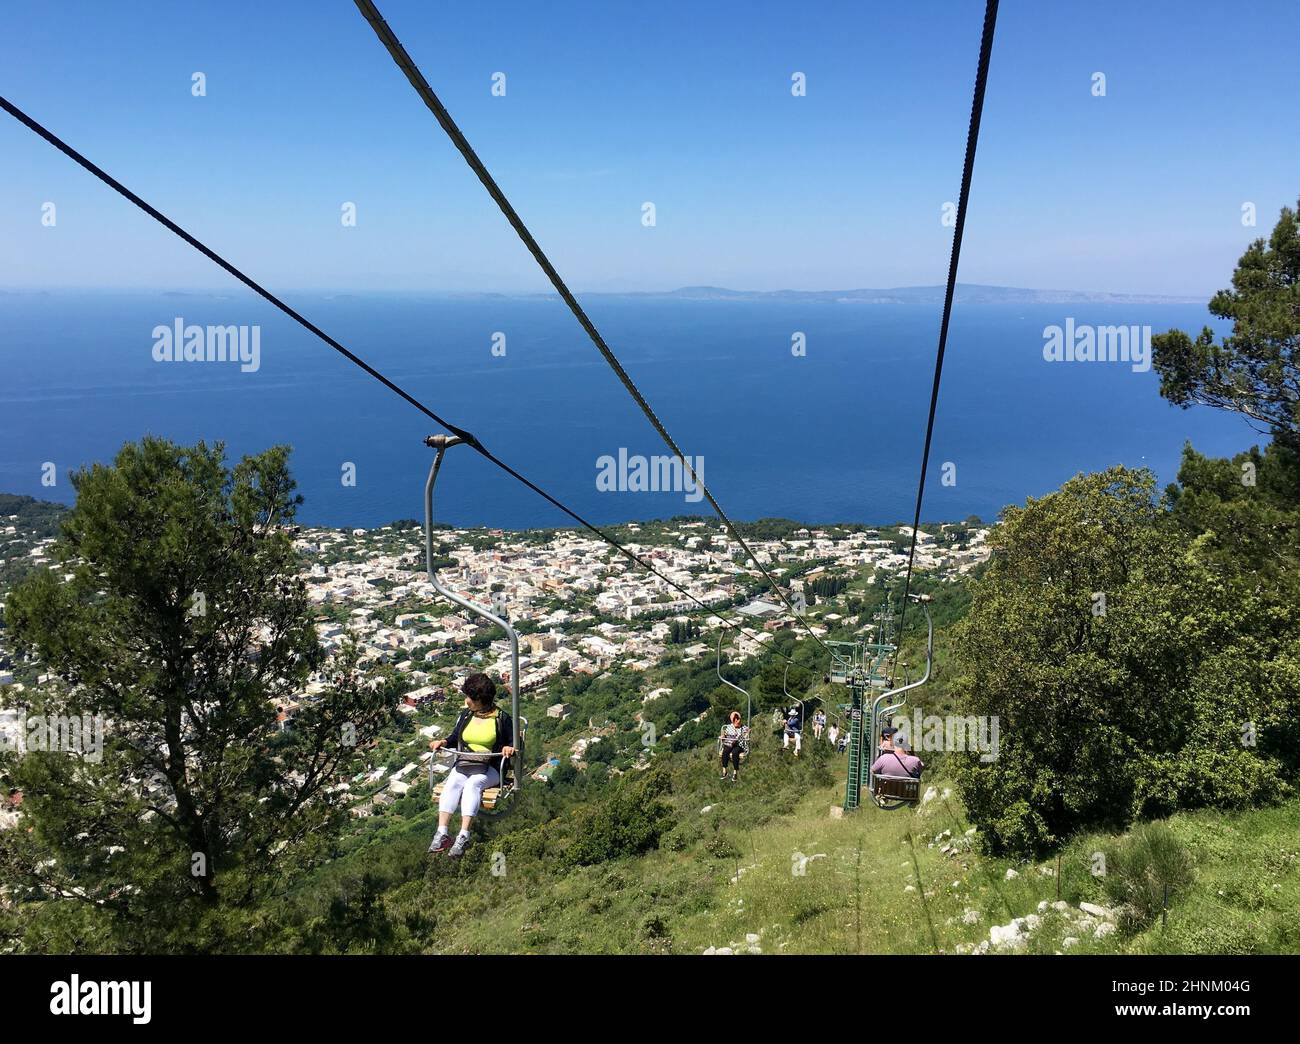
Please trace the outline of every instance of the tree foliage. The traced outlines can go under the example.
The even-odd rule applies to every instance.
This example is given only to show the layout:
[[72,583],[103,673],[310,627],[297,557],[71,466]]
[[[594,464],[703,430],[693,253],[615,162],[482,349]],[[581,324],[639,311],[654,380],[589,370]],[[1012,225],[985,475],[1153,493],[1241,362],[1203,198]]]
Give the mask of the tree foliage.
[[1205,404],[1243,414],[1262,431],[1294,447],[1300,446],[1300,221],[1295,210],[1285,206],[1268,240],[1256,239],[1240,258],[1229,289],[1221,290],[1208,304],[1215,317],[1233,321],[1232,333],[1217,341],[1209,326],[1195,339],[1177,329],[1153,338],[1153,364],[1161,378],[1161,394],[1177,405]]
[[997,759],[986,764],[973,754],[958,759],[959,778],[970,813],[995,852],[1043,852],[1078,830],[1114,828],[1188,807],[1239,808],[1288,793],[1299,764],[1296,722],[1300,708],[1300,613],[1245,573],[1224,570],[1206,537],[1190,538],[1155,502],[1152,475],[1117,467],[1100,474],[1075,477],[1053,494],[1007,511],[991,537],[994,555],[984,576],[974,584],[970,612],[956,634],[962,674],[957,687],[962,714],[998,715],[1001,739]]
[[[24,831],[7,831],[0,843],[2,875],[28,899],[54,899],[45,910],[79,900],[86,915],[63,931],[55,914],[35,931],[57,930],[51,948],[70,948],[91,933],[120,950],[151,952],[250,947],[259,930],[259,902],[329,853],[344,813],[334,789],[339,763],[374,736],[397,702],[396,688],[357,671],[355,649],[329,664],[318,641],[291,540],[281,527],[292,520],[298,502],[283,446],[226,467],[222,445],[183,448],[158,438],[124,446],[112,466],[97,465],[72,477],[77,499],[52,550],[58,569],[35,572],[13,591],[6,608],[16,643],[38,657],[61,682],[36,689],[28,713],[47,717],[89,716],[105,723],[102,755],[32,751],[8,766],[12,783],[24,792]],[[321,692],[305,702],[288,729],[281,728],[276,709],[301,696],[313,675],[321,678]]]

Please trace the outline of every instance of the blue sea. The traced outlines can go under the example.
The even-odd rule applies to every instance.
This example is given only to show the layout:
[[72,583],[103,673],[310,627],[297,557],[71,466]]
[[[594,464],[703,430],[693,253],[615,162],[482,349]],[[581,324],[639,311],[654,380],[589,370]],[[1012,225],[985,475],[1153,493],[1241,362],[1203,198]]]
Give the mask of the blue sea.
[[[225,296],[56,292],[0,295],[0,490],[71,503],[70,471],[112,457],[121,444],[150,432],[182,443],[223,441],[232,457],[288,443],[308,525],[371,526],[422,515],[422,485],[431,454],[420,440],[438,428],[421,414],[260,299],[237,289]],[[704,480],[734,519],[782,516],[810,522],[892,523],[911,517],[939,324],[936,305],[592,296],[587,310],[686,454],[704,457]],[[668,452],[558,298],[284,294],[290,304],[443,416],[474,433],[496,454],[596,524],[710,512],[686,493],[601,492],[596,484],[599,457]],[[1042,358],[1045,326],[1133,324],[1197,331],[1210,320],[1203,306],[1175,304],[959,304],[954,312],[923,518],[995,517],[1003,506],[1048,492],[1076,473],[1120,463],[1152,468],[1163,483],[1174,480],[1185,440],[1208,454],[1229,455],[1259,440],[1242,421],[1215,410],[1174,408],[1158,396],[1158,377],[1123,363],[1048,363]],[[456,524],[523,528],[568,525],[566,516],[465,448],[450,453],[439,483],[438,518]],[[260,326],[260,366],[250,373],[231,363],[155,362],[155,327],[183,324]],[[791,354],[796,332],[806,339],[806,356]],[[45,463],[54,463],[55,486],[42,484]],[[492,354],[495,334],[504,334],[504,355]],[[356,485],[342,481],[350,463]]]

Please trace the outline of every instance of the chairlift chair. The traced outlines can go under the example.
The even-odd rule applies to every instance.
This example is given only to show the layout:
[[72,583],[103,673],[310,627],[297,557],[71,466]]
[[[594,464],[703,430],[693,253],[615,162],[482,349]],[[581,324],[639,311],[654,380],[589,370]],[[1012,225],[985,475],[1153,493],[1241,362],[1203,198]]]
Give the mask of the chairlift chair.
[[[505,762],[505,776],[500,786],[485,789],[481,798],[480,813],[489,816],[505,811],[505,804],[516,791],[516,771],[514,758],[504,758],[502,754],[454,751],[443,747],[429,759],[429,787],[432,800],[436,803],[440,797],[445,786],[447,773],[458,764],[485,763],[500,768],[500,762]],[[526,738],[527,722],[524,718],[519,733],[522,741]],[[439,765],[445,769],[440,775],[437,771]]]
[[[499,786],[484,790],[480,811],[490,815],[502,811],[509,800],[522,789],[525,773],[520,768],[525,762],[527,721],[521,717],[519,706],[519,639],[517,633],[507,620],[488,609],[456,594],[440,583],[434,565],[432,529],[433,521],[433,491],[446,449],[463,442],[459,436],[433,435],[423,441],[437,452],[429,471],[424,491],[425,525],[424,530],[427,574],[431,584],[438,593],[452,603],[501,628],[506,632],[511,648],[511,712],[513,736],[511,745],[517,752],[508,759],[499,754],[480,754],[472,752],[448,752],[455,756],[448,770],[458,761],[498,762],[501,780]],[[441,795],[446,779],[435,781],[436,757],[429,760],[429,781],[431,794],[435,800]]]
[[911,776],[876,773],[870,769],[880,755],[880,731],[906,703],[905,693],[926,683],[931,675],[933,656],[933,623],[927,604],[930,599],[928,595],[910,595],[911,599],[919,603],[926,616],[927,630],[926,667],[923,675],[917,682],[907,682],[903,686],[879,693],[872,701],[870,718],[871,736],[868,766],[868,790],[877,806],[887,811],[919,803],[920,798],[920,780]]
[[747,709],[745,725],[749,726],[752,719],[752,700],[748,691],[729,681],[721,675],[721,648],[724,629],[720,627],[717,651],[717,674],[720,680],[727,686],[745,697]]
[[827,683],[847,684],[861,665],[857,644],[852,642],[829,640],[825,644],[830,651],[831,663],[824,679]]
[[804,700],[794,696],[789,692],[787,682],[789,669],[792,662],[787,662],[783,675],[783,691],[787,699],[787,706],[790,700],[799,704],[800,712],[800,726],[803,727],[806,721],[806,709]]

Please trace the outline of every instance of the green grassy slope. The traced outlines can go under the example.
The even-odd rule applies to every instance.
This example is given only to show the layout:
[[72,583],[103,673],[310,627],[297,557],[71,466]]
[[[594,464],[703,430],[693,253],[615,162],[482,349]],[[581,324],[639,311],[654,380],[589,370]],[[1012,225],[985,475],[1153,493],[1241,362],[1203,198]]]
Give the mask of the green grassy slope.
[[[1154,952],[1296,952],[1300,946],[1300,802],[1229,816],[1212,813],[1177,815],[1167,823],[1194,863],[1192,884],[1171,896],[1167,919],[1138,931],[1111,927],[1111,919],[1081,913],[1079,902],[1114,908],[1103,879],[1092,874],[1096,851],[1113,851],[1118,839],[1100,836],[1078,838],[1061,853],[1059,891],[1055,861],[1030,865],[980,856],[957,796],[943,780],[930,781],[936,796],[917,810],[886,812],[869,807],[836,819],[844,760],[823,749],[795,762],[764,737],[735,785],[719,782],[706,751],[672,756],[657,768],[665,788],[657,797],[637,791],[650,777],[628,778],[630,802],[600,817],[610,797],[533,826],[526,808],[491,825],[462,864],[424,858],[433,817],[430,809],[388,826],[331,867],[332,885],[350,910],[367,904],[370,887],[384,916],[358,925],[352,949],[395,949],[421,952],[702,953],[711,948],[763,953]],[[584,865],[573,862],[583,843],[657,802],[666,805],[657,847]],[[995,946],[988,942],[995,926],[1000,937],[1018,935]],[[631,851],[645,841],[627,835]],[[1004,927],[1023,917],[1018,933]]]

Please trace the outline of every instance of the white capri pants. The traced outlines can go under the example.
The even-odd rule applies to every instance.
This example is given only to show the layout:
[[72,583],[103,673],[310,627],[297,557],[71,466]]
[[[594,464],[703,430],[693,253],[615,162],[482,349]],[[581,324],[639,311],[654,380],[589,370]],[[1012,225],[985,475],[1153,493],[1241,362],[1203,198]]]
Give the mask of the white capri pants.
[[439,801],[439,812],[454,813],[458,806],[463,817],[474,817],[479,811],[484,790],[500,785],[500,777],[497,767],[489,767],[483,772],[466,774],[455,768],[448,773]]

